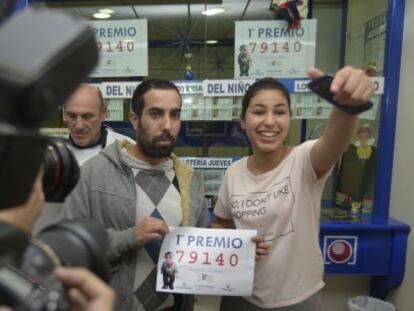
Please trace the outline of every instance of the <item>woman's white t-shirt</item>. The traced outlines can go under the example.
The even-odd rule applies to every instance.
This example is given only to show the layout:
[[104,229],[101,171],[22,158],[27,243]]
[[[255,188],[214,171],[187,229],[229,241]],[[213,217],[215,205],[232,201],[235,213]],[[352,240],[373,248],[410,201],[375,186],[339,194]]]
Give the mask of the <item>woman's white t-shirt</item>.
[[224,178],[219,194],[214,213],[220,218],[233,219],[236,229],[257,229],[259,235],[264,235],[271,245],[271,253],[256,262],[253,292],[252,297],[245,297],[249,302],[264,308],[274,308],[293,305],[307,299],[321,289],[324,285],[322,278],[323,274],[323,262],[319,242],[319,226],[320,206],[323,187],[328,175],[318,180],[310,160],[310,151],[316,141],[307,141],[293,149],[287,157],[273,170],[257,176],[253,175],[247,168],[247,156],[229,167]]

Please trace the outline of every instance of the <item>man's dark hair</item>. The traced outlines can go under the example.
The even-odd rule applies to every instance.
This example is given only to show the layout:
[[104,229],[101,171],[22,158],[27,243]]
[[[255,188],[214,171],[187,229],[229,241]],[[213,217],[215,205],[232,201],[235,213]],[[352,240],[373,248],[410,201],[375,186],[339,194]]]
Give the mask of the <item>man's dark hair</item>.
[[288,102],[289,113],[291,114],[291,102],[289,93],[286,87],[275,79],[267,77],[257,81],[249,87],[244,96],[242,100],[242,107],[241,118],[244,119],[249,105],[251,100],[259,91],[264,90],[277,90],[281,92]]
[[181,98],[180,93],[177,87],[171,82],[167,80],[159,79],[150,79],[142,82],[139,85],[135,90],[132,97],[131,109],[139,118],[142,116],[142,112],[145,104],[144,99],[144,95],[149,91],[153,89],[168,90],[175,90]]

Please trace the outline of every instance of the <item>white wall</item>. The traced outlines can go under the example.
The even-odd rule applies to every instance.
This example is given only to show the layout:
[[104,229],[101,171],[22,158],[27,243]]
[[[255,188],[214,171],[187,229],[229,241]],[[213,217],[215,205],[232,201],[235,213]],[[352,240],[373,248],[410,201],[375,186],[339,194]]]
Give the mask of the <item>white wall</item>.
[[363,296],[369,295],[369,278],[360,276],[348,275],[334,276],[336,275],[325,275],[324,278],[326,285],[322,291],[322,297],[323,311],[345,311],[349,310],[347,307],[347,302],[349,298],[362,295]]
[[[414,150],[413,146],[414,120],[414,106],[413,97],[414,69],[413,57],[414,53],[414,0],[406,0],[406,5],[404,27],[404,36],[399,91],[396,134],[391,197],[390,210],[390,215],[411,225],[414,226],[414,203],[412,192],[414,181]],[[414,309],[414,267],[413,263],[414,257],[414,244],[413,233],[411,233],[407,252],[405,277],[401,286],[390,294],[389,299],[396,305],[397,309],[402,311]]]

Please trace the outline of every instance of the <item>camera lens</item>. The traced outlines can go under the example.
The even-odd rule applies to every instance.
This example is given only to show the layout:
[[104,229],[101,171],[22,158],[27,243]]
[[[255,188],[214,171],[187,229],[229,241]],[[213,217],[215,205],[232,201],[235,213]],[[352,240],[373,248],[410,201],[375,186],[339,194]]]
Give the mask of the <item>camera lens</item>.
[[46,228],[40,232],[36,239],[44,243],[53,250],[54,254],[58,257],[61,264],[65,266],[69,266],[84,267],[90,270],[104,280],[108,281],[107,265],[105,259],[107,240],[107,234],[105,228],[100,224],[95,222],[85,221],[80,222],[78,221],[67,220]]
[[76,159],[69,146],[65,141],[61,139],[54,138],[49,140],[45,153],[43,162],[44,172],[43,185],[46,201],[51,202],[63,202],[66,196],[70,193],[77,183],[79,176],[79,168]]
[[70,305],[65,287],[53,275],[54,268],[59,265],[88,268],[106,282],[109,278],[108,267],[105,258],[107,239],[106,229],[98,223],[86,221],[80,222],[67,220],[51,226],[43,230],[29,245],[23,255],[20,263],[9,265],[0,266],[0,305],[7,305],[13,307],[13,310],[32,311],[57,310],[62,311],[70,310]]
[[33,184],[39,172],[42,162],[47,144],[47,140],[44,136],[40,135],[35,131],[24,129],[18,129],[12,126],[8,126],[0,123],[0,187],[2,195],[0,195],[0,209],[8,208],[18,206],[25,203],[32,190]]

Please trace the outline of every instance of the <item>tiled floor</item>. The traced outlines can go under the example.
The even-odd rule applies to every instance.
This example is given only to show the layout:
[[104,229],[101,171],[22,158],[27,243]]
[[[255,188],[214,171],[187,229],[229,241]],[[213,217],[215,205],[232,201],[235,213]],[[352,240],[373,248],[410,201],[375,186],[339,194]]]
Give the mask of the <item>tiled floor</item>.
[[217,296],[198,295],[197,297],[196,295],[196,301],[194,311],[215,311],[219,310],[220,297],[218,296]]

